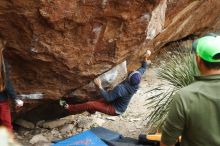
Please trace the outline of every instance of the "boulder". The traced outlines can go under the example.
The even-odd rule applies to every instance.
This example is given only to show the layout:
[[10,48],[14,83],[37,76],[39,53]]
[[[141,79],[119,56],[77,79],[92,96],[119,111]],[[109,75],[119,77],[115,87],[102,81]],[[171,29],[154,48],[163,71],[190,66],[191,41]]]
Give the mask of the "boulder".
[[31,122],[27,121],[23,119],[18,119],[15,121],[15,125],[16,124],[24,128],[30,129],[34,129],[35,127],[35,125]]
[[45,128],[49,128],[50,129],[59,127],[64,125],[68,123],[68,120],[62,119],[57,119],[57,120],[46,122],[42,124],[42,127]]
[[[48,0],[18,0],[14,1],[4,0],[0,0],[0,34],[1,38],[7,41],[5,52],[5,57],[9,63],[11,74],[11,79],[17,92],[23,97],[27,97],[24,108],[18,113],[26,113],[31,110],[45,108],[37,115],[44,115],[50,100],[57,100],[64,96],[70,95],[74,102],[91,100],[98,95],[96,91],[87,88],[93,79],[106,72],[112,68],[126,60],[128,71],[138,68],[141,56],[149,49],[154,52],[153,56],[165,45],[172,42],[193,37],[200,36],[211,31],[219,31],[220,27],[220,0],[204,1],[180,0],[84,0],[58,0],[54,1]],[[36,99],[36,95],[40,95],[40,99]],[[53,112],[58,108],[51,108]],[[55,112],[49,115],[57,113]]]
[[39,134],[34,136],[33,135],[32,140],[31,138],[29,142],[32,144],[35,144],[44,142],[48,142],[48,139],[44,136],[41,134]]

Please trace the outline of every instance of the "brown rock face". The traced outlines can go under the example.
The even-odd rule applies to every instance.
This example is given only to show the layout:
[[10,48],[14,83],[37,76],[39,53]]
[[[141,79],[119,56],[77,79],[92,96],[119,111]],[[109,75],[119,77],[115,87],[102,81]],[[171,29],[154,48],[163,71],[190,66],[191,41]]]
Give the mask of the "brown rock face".
[[[7,48],[5,53],[7,60],[11,66],[11,78],[14,84],[16,90],[19,94],[42,93],[45,99],[57,99],[76,90],[83,87],[99,75],[107,71],[116,65],[127,59],[129,70],[136,68],[141,55],[143,55],[146,49],[157,50],[167,43],[181,39],[191,35],[200,35],[210,31],[215,31],[220,29],[220,0],[203,0],[199,1],[183,0],[85,0],[0,0],[0,36],[8,41]],[[38,105],[29,105],[30,109]]]
[[167,43],[179,40],[188,36],[200,36],[206,33],[211,32],[219,32],[220,30],[220,10],[219,5],[220,7],[220,1],[216,0],[193,1],[189,0],[172,0],[168,5],[166,15],[166,20],[163,31],[156,37],[150,42],[148,43],[148,47],[153,46],[154,50],[157,50]]
[[152,1],[134,0],[69,0],[40,0],[35,1],[25,0],[18,0],[14,1],[2,0],[0,3],[0,33],[2,37],[8,41],[6,55],[12,67],[12,76],[16,90],[21,93],[29,93],[40,92],[45,94],[44,98],[58,99],[69,91],[76,89],[84,85],[93,79],[98,75],[108,70],[120,62],[126,59],[128,55],[143,43],[145,36],[145,32],[150,16],[151,12],[158,2],[156,0]]

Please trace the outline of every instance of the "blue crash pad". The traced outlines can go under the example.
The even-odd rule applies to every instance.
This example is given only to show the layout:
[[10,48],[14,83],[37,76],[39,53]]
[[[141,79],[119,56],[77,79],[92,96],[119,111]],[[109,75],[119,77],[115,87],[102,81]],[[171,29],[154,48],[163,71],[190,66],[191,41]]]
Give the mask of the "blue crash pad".
[[75,135],[69,138],[52,145],[53,146],[107,146],[103,141],[92,132],[89,130],[87,131],[86,131],[82,133]]

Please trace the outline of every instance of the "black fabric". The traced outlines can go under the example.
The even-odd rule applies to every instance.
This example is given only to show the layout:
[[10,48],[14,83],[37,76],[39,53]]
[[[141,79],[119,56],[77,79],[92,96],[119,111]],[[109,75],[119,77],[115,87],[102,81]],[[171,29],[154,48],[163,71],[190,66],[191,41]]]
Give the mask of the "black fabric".
[[95,134],[101,139],[107,141],[111,141],[119,139],[123,137],[122,135],[116,132],[110,130],[103,127],[94,127],[96,128],[92,128],[91,131]]
[[144,134],[140,134],[138,138],[138,143],[148,145],[154,146],[158,146],[161,144],[159,142],[155,141],[148,140],[146,137],[148,137]]
[[156,145],[152,145],[144,144],[140,144],[139,145],[138,140],[131,138],[127,137],[123,137],[117,140],[111,141],[103,141],[109,146],[158,146]]
[[[108,145],[111,146],[158,146],[153,144],[156,144],[154,143],[148,143],[150,144],[144,143],[139,143],[139,140],[133,139],[134,138],[124,137],[120,134],[116,132],[110,130],[103,127],[95,127],[97,128],[93,128],[90,130]],[[153,145],[150,145],[151,144]]]

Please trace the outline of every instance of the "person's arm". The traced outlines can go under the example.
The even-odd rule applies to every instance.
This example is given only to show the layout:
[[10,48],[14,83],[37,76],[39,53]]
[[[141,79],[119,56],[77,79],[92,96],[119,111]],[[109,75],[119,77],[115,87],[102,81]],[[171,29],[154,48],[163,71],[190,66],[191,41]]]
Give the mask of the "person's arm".
[[142,65],[139,69],[136,70],[142,74],[140,75],[143,75],[148,67],[148,64],[145,60],[144,62],[143,60]]
[[138,69],[136,70],[139,71],[141,74],[142,76],[146,70],[151,63],[151,61],[147,59],[150,57],[151,53],[149,50],[148,50],[146,54],[143,62],[142,63],[141,67]]
[[9,70],[7,62],[5,65],[6,73],[6,89],[5,90],[8,96],[9,97],[15,100],[16,99],[18,99],[16,93],[10,80],[9,74]]
[[118,98],[122,96],[119,95],[120,90],[118,86],[117,86],[111,91],[107,92],[105,89],[101,88],[100,87],[100,92],[102,96],[105,100],[105,101],[109,102],[113,101]]
[[6,91],[8,97],[13,99],[18,107],[23,106],[23,101],[18,98],[11,82],[9,75],[9,70],[7,62],[5,65],[6,73],[6,87],[5,91]]
[[98,87],[102,96],[105,100],[105,101],[109,102],[113,101],[118,98],[123,96],[123,92],[124,93],[120,87],[118,86],[117,86],[112,90],[108,92],[103,88],[101,84],[101,80],[98,78],[94,80],[94,82]]
[[178,137],[181,136],[185,123],[185,113],[182,101],[179,94],[177,92],[174,96],[172,103],[172,104],[169,111],[165,121],[163,125],[162,132],[161,142],[161,146],[171,146],[175,145],[176,142]]

